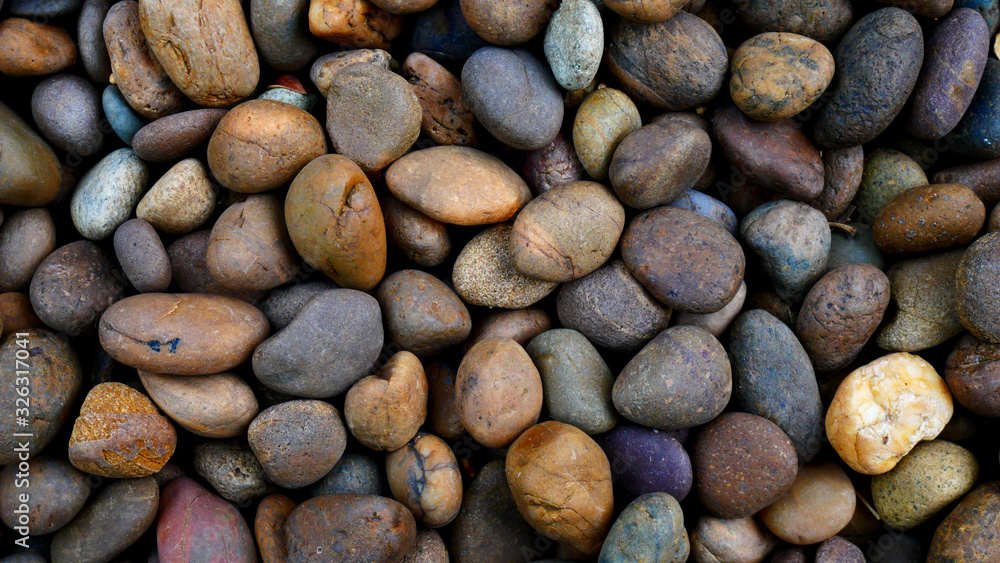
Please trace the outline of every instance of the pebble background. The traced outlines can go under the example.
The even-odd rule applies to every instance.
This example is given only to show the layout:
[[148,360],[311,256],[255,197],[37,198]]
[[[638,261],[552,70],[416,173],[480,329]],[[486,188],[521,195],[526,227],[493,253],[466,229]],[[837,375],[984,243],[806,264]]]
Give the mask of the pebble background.
[[385,563],[647,562],[850,563],[1000,561],[1000,68],[998,0],[0,0],[0,563],[363,561]]

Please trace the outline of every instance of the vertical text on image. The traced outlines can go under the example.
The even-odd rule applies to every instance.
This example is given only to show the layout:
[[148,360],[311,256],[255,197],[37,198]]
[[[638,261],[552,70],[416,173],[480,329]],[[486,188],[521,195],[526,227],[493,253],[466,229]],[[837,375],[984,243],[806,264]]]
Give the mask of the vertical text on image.
[[15,544],[26,549],[30,538],[29,516],[30,488],[30,447],[32,435],[31,431],[24,431],[30,424],[30,359],[28,333],[15,333],[16,350],[15,355],[15,380],[14,384],[15,400],[15,411],[14,451],[17,455],[18,463],[15,479],[15,488],[19,490],[17,500],[18,507],[13,510],[18,524],[14,529],[20,536],[15,540]]

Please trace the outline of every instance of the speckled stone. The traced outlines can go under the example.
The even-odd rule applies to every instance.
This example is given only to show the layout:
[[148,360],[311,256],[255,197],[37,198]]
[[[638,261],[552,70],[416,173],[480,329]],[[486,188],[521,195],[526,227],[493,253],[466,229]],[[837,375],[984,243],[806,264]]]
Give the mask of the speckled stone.
[[928,561],[968,561],[993,560],[1000,556],[1000,537],[995,533],[1000,515],[1000,481],[992,481],[981,485],[968,494],[941,523],[934,533],[927,558]]
[[265,472],[249,446],[237,440],[215,440],[196,444],[193,450],[193,462],[195,470],[224,499],[240,506],[247,505],[254,499],[270,492],[274,487],[268,480]]
[[597,439],[608,458],[614,476],[615,494],[619,502],[629,502],[645,494],[659,492],[667,493],[682,502],[691,490],[693,478],[691,459],[678,438],[678,432],[663,431],[637,425],[620,425]]
[[382,473],[378,464],[371,458],[365,455],[353,453],[348,453],[343,455],[328,473],[307,489],[310,497],[314,497],[342,493],[380,495],[382,491]]
[[136,132],[131,143],[133,149],[141,159],[152,162],[175,162],[208,141],[221,119],[227,114],[228,110],[214,109],[197,109],[166,116],[146,125]]
[[136,209],[136,216],[150,223],[158,230],[166,234],[177,235],[186,234],[202,226],[212,215],[215,209],[217,188],[209,179],[208,172],[201,160],[190,158],[176,163],[165,174],[159,178],[140,200]]
[[43,135],[54,145],[79,159],[94,155],[102,149],[104,138],[100,122],[101,116],[98,91],[90,82],[83,78],[68,74],[61,74],[45,79],[35,89],[31,98],[31,112],[36,125]]
[[964,496],[975,484],[979,471],[979,465],[973,453],[956,444],[941,439],[918,443],[890,472],[872,477],[871,489],[875,507],[884,523],[896,529],[908,530],[920,525],[952,502]]
[[896,306],[890,308],[875,339],[881,348],[896,351],[914,352],[935,346],[961,333],[963,328],[956,311],[956,300],[955,279],[964,250],[957,250],[898,262],[887,271],[890,284],[891,298]]
[[808,545],[823,541],[833,536],[850,522],[856,507],[856,492],[845,470],[833,463],[827,462],[816,465],[805,465],[799,468],[796,478],[789,491],[761,511],[760,519],[780,539],[796,545]]
[[677,500],[666,493],[650,493],[635,500],[623,510],[609,531],[606,537],[598,559],[598,563],[623,563],[629,561],[673,561],[686,550],[686,546],[683,513]]
[[317,52],[318,46],[314,37],[309,33],[307,18],[309,0],[252,0],[250,7],[250,24],[254,39],[261,56],[268,65],[277,70],[284,72],[295,72],[304,69]]
[[620,143],[630,134],[643,126],[636,104],[623,91],[606,87],[596,89],[584,98],[574,117],[572,139],[578,157],[583,167],[592,178],[601,181],[606,181],[614,153]]
[[115,151],[106,156],[81,179],[71,200],[70,211],[74,226],[86,238],[97,241],[107,238],[132,215],[146,187],[148,171],[146,166],[132,150],[123,148]]
[[570,329],[553,329],[536,336],[525,349],[538,369],[542,380],[545,404],[550,417],[558,421],[573,425],[591,435],[606,432],[615,426],[618,417],[611,399],[611,392],[614,382],[614,376],[598,352],[582,334]]
[[739,230],[747,246],[761,258],[763,268],[770,278],[777,294],[790,302],[798,301],[822,273],[827,261],[831,237],[829,223],[821,212],[805,204],[788,200],[778,200],[759,206],[743,219]]
[[[778,540],[754,517],[727,519],[716,518],[708,515],[702,515],[691,531],[691,557],[696,562],[703,561],[712,563],[724,561],[763,561],[767,554],[778,544]],[[790,563],[773,558],[770,563]],[[793,563],[806,563],[804,556],[802,560]]]
[[951,131],[954,141],[952,148],[955,152],[977,158],[1000,158],[1000,102],[1000,60],[990,57],[987,61],[979,86],[968,109],[956,127]]
[[1000,285],[997,281],[1000,270],[1000,233],[989,233],[978,240],[969,247],[958,267],[956,274],[956,308],[963,325],[978,338],[1000,344]]
[[171,282],[171,267],[169,258],[159,236],[149,223],[141,219],[133,219],[124,223],[115,231],[114,240],[115,253],[125,274],[134,288],[141,293],[165,291]]
[[566,90],[579,90],[587,86],[596,76],[604,50],[604,28],[601,16],[597,8],[591,0],[565,0],[551,17],[545,34],[544,49],[546,58],[559,85]]
[[530,306],[548,295],[557,287],[557,283],[535,280],[522,275],[514,267],[511,259],[509,247],[512,228],[510,224],[502,224],[487,229],[475,236],[461,251],[456,259],[452,274],[455,291],[469,305],[518,309]]

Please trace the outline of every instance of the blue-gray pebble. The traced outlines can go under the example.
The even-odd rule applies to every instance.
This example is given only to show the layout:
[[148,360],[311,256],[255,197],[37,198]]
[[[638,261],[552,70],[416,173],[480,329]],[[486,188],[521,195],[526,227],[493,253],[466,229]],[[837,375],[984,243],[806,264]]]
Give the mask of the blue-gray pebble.
[[1000,22],[1000,7],[997,0],[956,0],[953,5],[953,8],[968,8],[976,10],[984,19],[987,25],[990,35],[997,33]]
[[414,21],[409,50],[423,53],[443,63],[462,63],[478,49],[489,44],[478,35],[467,22],[462,12],[460,0],[442,0],[430,9],[419,14]]
[[744,218],[740,227],[740,233],[747,247],[760,257],[763,268],[770,278],[776,293],[791,304],[799,301],[823,272],[827,261],[831,238],[829,223],[821,212],[803,203],[789,200],[776,200],[757,207]]
[[148,167],[131,149],[122,148],[110,153],[89,170],[79,183],[73,195],[70,206],[71,218],[79,233],[88,239],[96,241],[104,239],[112,235],[119,226],[128,220],[133,213],[146,187],[148,178]]
[[80,59],[91,81],[101,84],[108,82],[111,74],[111,64],[103,33],[103,23],[107,13],[112,4],[112,0],[86,0],[80,12],[77,27],[77,39]]
[[909,12],[891,6],[875,11],[858,20],[841,41],[834,53],[836,75],[829,90],[830,98],[820,111],[814,133],[816,141],[824,147],[843,148],[860,145],[873,139],[886,129],[903,107],[915,85],[923,59],[923,35],[918,21]]
[[545,405],[550,417],[554,420],[572,425],[591,435],[606,432],[615,426],[618,418],[611,399],[614,376],[597,350],[581,333],[570,329],[552,329],[534,337],[525,349],[539,371],[543,383]]
[[559,132],[564,114],[562,95],[549,69],[525,50],[513,50],[490,46],[479,49],[468,59],[462,69],[461,80],[465,99],[482,125],[500,141],[516,149],[533,150],[548,146]]
[[110,85],[105,88],[102,97],[102,105],[104,113],[112,128],[125,145],[131,146],[132,140],[135,135],[147,123],[127,103],[117,86]]
[[881,270],[885,269],[885,258],[874,243],[871,226],[861,223],[851,223],[847,226],[854,227],[855,232],[851,234],[838,229],[831,231],[831,243],[826,265],[825,272],[828,272],[840,266],[853,263],[870,264]]
[[98,92],[90,82],[83,78],[68,74],[61,74],[46,79],[37,86],[32,95],[31,103],[32,115],[36,125],[46,139],[59,148],[68,152],[77,164],[82,158],[97,154],[103,146],[103,135],[100,122],[101,112]]
[[734,322],[730,331],[729,351],[733,361],[734,394],[742,411],[769,419],[777,425],[789,436],[801,462],[809,462],[820,450],[824,418],[817,382],[810,358],[791,329],[772,315],[761,309],[754,309],[743,313]]
[[637,499],[625,508],[612,526],[606,537],[598,559],[598,563],[628,563],[640,561],[668,562],[674,560],[685,548],[683,512],[677,500],[665,493],[652,493]]
[[718,223],[731,234],[735,235],[738,227],[738,221],[734,212],[721,201],[695,189],[690,189],[668,205],[694,211]]
[[381,494],[381,475],[378,463],[367,456],[359,454],[349,453],[343,455],[340,459],[326,475],[308,489],[310,497],[314,497],[335,494],[362,494],[377,495]]
[[56,17],[68,14],[76,10],[80,7],[82,0],[8,0],[5,2],[1,2],[11,15],[23,17]]
[[544,52],[556,80],[563,88],[570,91],[583,89],[594,79],[599,68],[604,49],[604,30],[602,18],[596,6],[589,0],[564,0],[552,16],[547,29],[544,41]]
[[968,110],[952,133],[954,139],[953,150],[959,153],[976,158],[990,159],[1000,157],[1000,60],[989,58],[987,62],[979,87]]

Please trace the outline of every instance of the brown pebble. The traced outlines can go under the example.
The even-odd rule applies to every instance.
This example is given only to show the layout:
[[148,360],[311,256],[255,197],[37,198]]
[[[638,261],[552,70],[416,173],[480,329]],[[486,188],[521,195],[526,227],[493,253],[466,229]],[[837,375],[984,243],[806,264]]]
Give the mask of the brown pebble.
[[400,16],[394,15],[365,0],[311,0],[308,15],[310,33],[322,39],[337,43],[345,43],[358,48],[369,48],[388,49],[393,41],[402,31],[403,21]]
[[437,266],[446,260],[451,251],[451,241],[446,225],[404,204],[394,197],[388,197],[383,208],[384,218],[388,240],[403,256],[419,265],[427,267]]
[[292,499],[280,494],[273,494],[262,499],[257,508],[254,524],[254,533],[263,563],[284,563],[287,559],[288,555],[285,543],[285,525],[289,516],[297,505]]
[[347,392],[344,405],[344,413],[347,426],[353,436],[367,448],[378,451],[394,451],[406,445],[417,433],[427,417],[428,384],[421,361],[411,352],[404,351],[396,353],[377,374],[363,378],[355,383]]
[[300,271],[299,260],[285,227],[285,219],[281,200],[275,196],[267,194],[254,194],[242,202],[232,205],[220,215],[212,229],[206,256],[207,265],[212,276],[226,287],[243,291],[270,290],[294,279]]
[[149,162],[174,162],[182,158],[209,139],[220,121],[226,114],[228,110],[218,109],[200,109],[175,114],[156,120],[141,128],[132,139],[132,148],[139,157]]
[[984,224],[986,216],[985,206],[972,190],[959,184],[933,184],[909,189],[886,204],[876,218],[873,230],[873,238],[879,249],[888,254],[901,254],[942,250],[961,246],[972,241]]
[[76,61],[77,50],[73,39],[62,27],[21,18],[8,18],[0,21],[0,72],[12,77],[31,76],[38,76],[55,73],[72,66]]
[[30,298],[27,294],[19,292],[8,292],[0,294],[0,318],[2,318],[2,336],[25,329],[38,328],[45,326],[35,313],[31,305]]
[[457,515],[461,506],[463,490],[462,475],[454,453],[444,440],[431,434],[420,433],[401,448],[389,454],[386,459],[386,473],[393,496],[409,508],[419,522],[427,527],[436,528],[449,524]]
[[159,471],[173,455],[177,440],[176,432],[166,417],[161,415],[148,397],[121,383],[100,383],[91,389],[80,408],[80,414],[73,427],[68,450],[71,463],[80,470],[97,475],[118,479],[145,477]]
[[459,80],[443,66],[424,54],[415,52],[409,55],[404,62],[402,70],[417,96],[422,108],[421,131],[439,145],[476,146],[479,137],[474,114],[465,101]]

